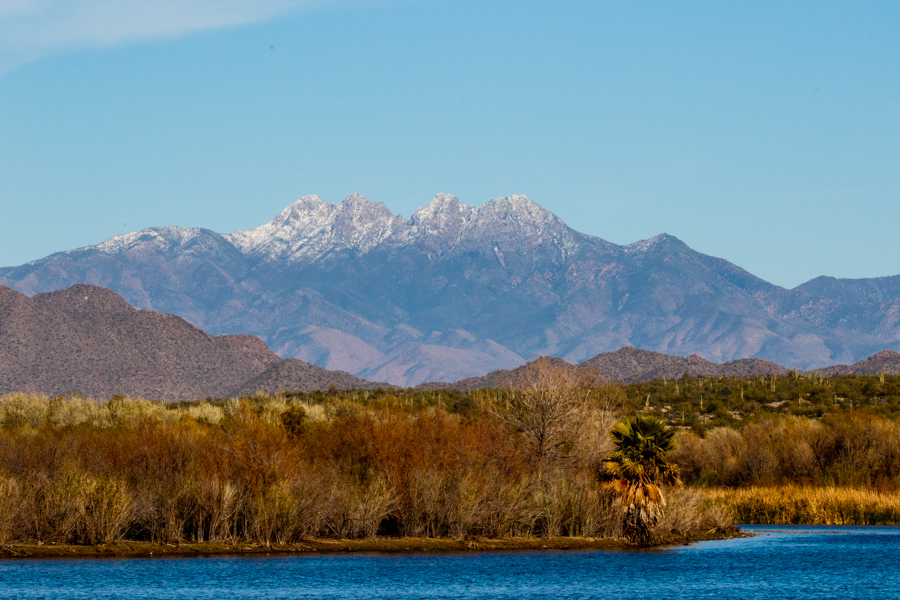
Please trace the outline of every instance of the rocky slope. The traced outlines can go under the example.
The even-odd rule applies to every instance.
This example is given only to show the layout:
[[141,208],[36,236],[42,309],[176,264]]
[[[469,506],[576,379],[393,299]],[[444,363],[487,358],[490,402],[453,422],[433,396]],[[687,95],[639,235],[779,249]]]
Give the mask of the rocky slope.
[[803,369],[853,362],[885,348],[900,350],[900,278],[851,281],[820,278],[791,290],[774,286],[721,259],[700,254],[668,234],[622,247],[578,232],[524,196],[495,199],[479,207],[463,205],[454,196],[440,195],[406,219],[391,213],[385,205],[354,195],[335,206],[314,196],[304,197],[258,228],[223,235],[204,229],[160,227],[115,237],[99,245],[61,253],[17,267],[0,269],[0,283],[28,294],[51,291],[86,282],[109,287],[137,307],[174,313],[215,334],[245,333],[260,336],[277,354],[404,386],[431,380],[449,381],[515,367],[544,354],[576,362],[626,345],[724,363],[739,358],[758,358]]
[[272,388],[271,382],[277,382],[277,389],[305,390],[333,385],[344,388],[374,385],[344,373],[336,373],[297,361],[282,361],[256,336],[242,335],[212,336],[178,317],[149,310],[137,310],[112,291],[90,285],[76,285],[61,291],[39,294],[31,298],[0,285],[0,393],[25,392],[53,395],[75,392],[94,398],[108,398],[115,394],[170,399],[225,396]]
[[229,396],[251,395],[260,392],[271,394],[277,394],[283,391],[298,392],[309,392],[315,390],[327,390],[333,387],[339,389],[375,389],[379,387],[387,387],[387,384],[367,381],[358,378],[348,373],[340,371],[330,371],[314,365],[295,359],[289,358],[274,364],[263,372],[230,391]]

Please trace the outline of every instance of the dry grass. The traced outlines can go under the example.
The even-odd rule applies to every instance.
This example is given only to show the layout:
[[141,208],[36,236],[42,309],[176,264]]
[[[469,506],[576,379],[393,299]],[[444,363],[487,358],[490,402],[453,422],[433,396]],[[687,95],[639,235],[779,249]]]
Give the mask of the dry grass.
[[788,486],[772,487],[753,487],[741,489],[724,489],[710,490],[710,494],[732,509],[737,522],[751,524],[858,525],[900,525],[900,494],[863,489],[826,487]]
[[727,531],[734,525],[733,510],[718,496],[707,491],[694,488],[677,488],[667,492],[667,504],[655,532],[658,538],[664,538],[673,534],[678,535],[685,535],[698,531]]

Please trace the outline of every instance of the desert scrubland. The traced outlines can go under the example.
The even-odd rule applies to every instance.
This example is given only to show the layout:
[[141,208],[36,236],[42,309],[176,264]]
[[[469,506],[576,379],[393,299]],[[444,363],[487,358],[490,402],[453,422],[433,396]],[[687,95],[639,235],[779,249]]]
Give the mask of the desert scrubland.
[[389,389],[270,394],[172,403],[121,397],[102,402],[74,395],[49,398],[23,393],[0,397],[0,541],[5,544],[113,544],[125,541],[164,544],[212,543],[282,545],[312,540],[422,538],[440,539],[621,538],[626,501],[604,475],[606,461],[615,449],[609,431],[626,416],[654,416],[677,431],[666,460],[677,468],[682,484],[665,486],[665,500],[651,530],[655,543],[727,532],[733,522],[853,524],[900,523],[900,425],[896,420],[898,378],[890,376],[794,376],[778,378],[697,378],[624,386],[607,382],[572,381],[570,373],[547,370],[530,386],[468,392]]
[[[22,394],[6,395],[0,401],[0,536],[4,543],[110,544],[127,540],[167,544],[209,542],[288,544],[310,539],[362,539],[391,536],[419,538],[621,538],[624,507],[615,490],[597,477],[604,459],[613,449],[609,431],[620,418],[625,397],[619,386],[576,386],[552,381],[530,395],[500,389],[467,393],[382,390],[246,396],[238,399],[170,403],[118,397],[104,403],[75,396],[48,398]],[[728,511],[697,489],[671,489],[667,509],[653,527],[654,540],[662,541],[726,531],[732,523]]]

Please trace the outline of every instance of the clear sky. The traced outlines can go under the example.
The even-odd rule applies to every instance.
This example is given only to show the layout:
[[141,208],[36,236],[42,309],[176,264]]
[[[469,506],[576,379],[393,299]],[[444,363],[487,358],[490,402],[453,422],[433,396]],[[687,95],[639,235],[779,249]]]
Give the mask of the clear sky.
[[156,225],[203,226],[223,233],[261,225],[301,195],[316,194],[333,203],[356,191],[406,217],[440,192],[453,193],[468,205],[523,192],[578,230],[621,244],[669,232],[701,252],[727,259],[768,280],[789,288],[815,276],[862,277],[900,274],[900,2],[762,2],[399,0],[388,1],[212,0],[0,0],[0,265],[16,265],[61,250],[97,243],[113,235]]

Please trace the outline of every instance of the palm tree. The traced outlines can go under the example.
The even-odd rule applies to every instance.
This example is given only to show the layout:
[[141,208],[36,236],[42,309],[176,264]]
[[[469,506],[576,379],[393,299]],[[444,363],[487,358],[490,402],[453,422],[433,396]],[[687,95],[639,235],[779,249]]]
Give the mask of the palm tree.
[[663,485],[680,485],[677,467],[666,462],[666,454],[674,448],[674,431],[667,428],[663,422],[647,416],[636,416],[614,426],[611,435],[616,449],[604,462],[605,471],[600,476],[611,483],[624,502],[626,510],[623,520],[623,533],[625,538],[640,545],[646,545],[650,542],[652,529],[662,515],[662,510],[665,505]]

